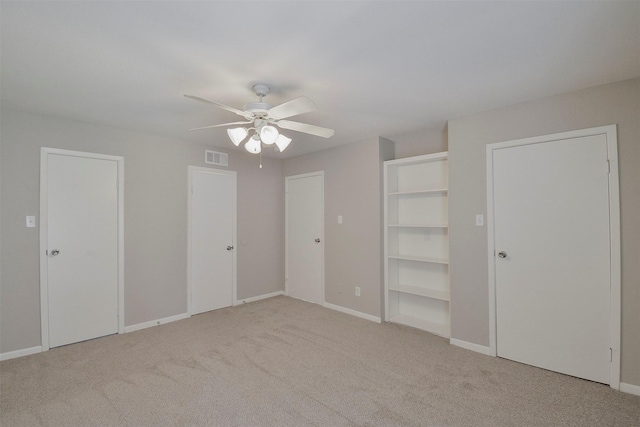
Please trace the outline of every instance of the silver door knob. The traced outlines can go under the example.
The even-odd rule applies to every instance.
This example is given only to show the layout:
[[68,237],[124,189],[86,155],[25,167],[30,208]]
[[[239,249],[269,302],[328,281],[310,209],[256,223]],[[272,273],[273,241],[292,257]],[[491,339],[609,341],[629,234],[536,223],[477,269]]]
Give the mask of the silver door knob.
[[52,249],[54,250],[51,250],[51,256],[57,256],[60,252],[60,251],[56,249]]
[[507,253],[503,251],[500,251],[498,254],[499,257],[501,258],[505,258],[507,257]]
[[232,246],[227,246],[227,250],[229,251],[233,250],[234,247]]
[[320,243],[321,239],[320,241],[320,238],[316,238],[314,241],[317,243]]

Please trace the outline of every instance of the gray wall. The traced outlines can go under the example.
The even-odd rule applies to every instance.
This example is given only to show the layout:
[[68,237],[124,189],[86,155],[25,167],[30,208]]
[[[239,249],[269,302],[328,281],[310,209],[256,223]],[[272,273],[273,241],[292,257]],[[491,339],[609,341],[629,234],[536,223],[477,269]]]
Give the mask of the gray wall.
[[[189,142],[84,123],[3,109],[1,113],[1,187],[2,203],[0,257],[0,353],[40,346],[39,265],[39,228],[25,228],[25,215],[39,215],[39,160],[41,146],[125,156],[125,325],[129,326],[186,312],[187,230],[187,165],[212,166],[204,164],[204,149],[211,148]],[[229,151],[229,169],[238,171],[238,295],[240,299],[266,294],[284,289],[283,266],[284,238],[284,191],[282,183],[282,161],[263,158],[264,167],[259,170],[257,157],[247,153]]]
[[[316,171],[324,171],[325,199],[325,302],[379,317],[381,316],[381,306],[382,266],[381,262],[382,234],[381,186],[382,162],[393,157],[393,143],[380,137],[368,140],[283,160],[283,176],[291,176]],[[355,297],[355,286],[361,287],[361,297]],[[343,215],[343,224],[338,224],[337,219],[338,215]]]
[[395,158],[400,159],[415,156],[443,152],[448,150],[448,138],[447,125],[442,128],[435,128],[425,129],[418,132],[401,135],[397,135],[392,138],[395,144]]
[[486,180],[485,145],[490,143],[613,124],[618,124],[618,144],[621,204],[622,264],[622,382],[640,386],[640,140],[640,79],[634,79],[525,103],[451,120],[448,125],[450,166],[450,252],[452,331],[453,338],[485,346],[489,346],[487,239],[486,228],[474,226],[475,214],[486,213]]

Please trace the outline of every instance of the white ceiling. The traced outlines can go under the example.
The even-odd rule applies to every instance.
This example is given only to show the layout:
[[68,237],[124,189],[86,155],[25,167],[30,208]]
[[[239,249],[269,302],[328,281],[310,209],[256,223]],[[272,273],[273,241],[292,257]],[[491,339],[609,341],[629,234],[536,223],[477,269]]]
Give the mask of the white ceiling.
[[251,91],[252,84],[265,81],[273,90],[264,100],[274,105],[306,94],[320,109],[291,119],[336,129],[335,136],[329,140],[288,131],[294,141],[285,153],[273,156],[287,157],[378,136],[392,139],[427,129],[442,129],[450,118],[561,93],[640,76],[640,2],[472,2],[336,1],[116,2],[12,2],[3,0],[1,4],[1,106],[36,112],[220,146],[229,149],[233,148],[223,128],[190,133],[185,129],[238,120],[234,114],[182,97],[186,93],[209,98],[237,108],[257,99]]

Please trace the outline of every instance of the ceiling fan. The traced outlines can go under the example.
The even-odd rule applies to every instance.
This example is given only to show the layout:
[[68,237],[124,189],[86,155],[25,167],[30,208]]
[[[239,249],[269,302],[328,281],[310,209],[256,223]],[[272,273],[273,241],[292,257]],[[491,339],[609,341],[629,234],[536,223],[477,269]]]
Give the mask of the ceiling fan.
[[291,139],[279,133],[276,126],[280,128],[309,134],[326,138],[333,136],[334,130],[313,125],[287,120],[287,118],[312,111],[317,109],[316,104],[304,95],[276,106],[263,102],[263,97],[269,93],[270,87],[265,84],[256,84],[251,88],[259,98],[258,102],[250,103],[244,106],[244,110],[237,109],[218,102],[191,95],[184,95],[185,97],[213,105],[243,117],[245,121],[232,122],[189,129],[193,131],[221,127],[241,125],[227,130],[230,139],[237,147],[245,140],[251,131],[255,132],[247,140],[244,146],[247,151],[256,154],[261,153],[262,144],[268,146],[275,145],[281,153],[291,143]]

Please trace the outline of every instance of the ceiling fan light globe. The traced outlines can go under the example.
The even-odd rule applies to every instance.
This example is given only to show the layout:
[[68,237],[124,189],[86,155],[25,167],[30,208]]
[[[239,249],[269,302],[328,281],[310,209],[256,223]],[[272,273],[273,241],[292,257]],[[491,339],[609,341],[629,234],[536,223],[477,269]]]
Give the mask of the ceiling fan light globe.
[[235,128],[231,129],[228,129],[227,132],[229,137],[234,145],[237,146],[244,140],[248,133],[247,129],[243,128]]
[[244,146],[247,151],[253,154],[257,154],[261,152],[261,140],[254,137],[252,137]]
[[292,140],[292,139],[289,138],[281,134],[280,134],[276,140],[275,143],[278,148],[280,152],[283,152],[288,146]]
[[265,145],[271,145],[275,143],[279,135],[278,131],[275,127],[270,125],[267,125],[262,127],[260,131],[260,138]]

